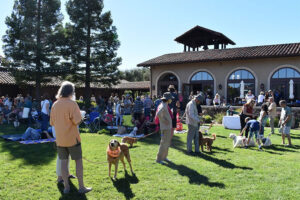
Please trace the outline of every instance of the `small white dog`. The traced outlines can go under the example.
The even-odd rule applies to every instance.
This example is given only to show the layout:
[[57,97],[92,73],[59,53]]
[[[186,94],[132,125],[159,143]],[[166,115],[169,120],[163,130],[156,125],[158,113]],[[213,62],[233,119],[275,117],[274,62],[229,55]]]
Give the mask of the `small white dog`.
[[268,147],[266,146],[271,146],[272,144],[270,138],[271,134],[269,134],[267,138],[263,138],[263,140],[262,138],[263,146]]
[[[230,133],[229,138],[233,139],[233,148],[238,147],[244,147],[247,141],[246,137],[244,136],[236,136],[236,134]],[[255,147],[256,145],[253,139],[251,139],[249,145],[247,146],[251,147]]]
[[139,128],[135,127],[134,128],[130,134],[129,133],[129,137],[136,137],[136,132],[139,130],[137,129]]

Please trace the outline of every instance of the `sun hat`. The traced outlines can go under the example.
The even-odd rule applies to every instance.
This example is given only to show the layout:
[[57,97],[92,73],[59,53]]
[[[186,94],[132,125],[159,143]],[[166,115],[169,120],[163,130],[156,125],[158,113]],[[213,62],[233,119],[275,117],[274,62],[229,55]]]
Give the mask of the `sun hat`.
[[173,99],[173,97],[171,93],[170,92],[166,92],[162,95],[164,96],[160,99],[165,100]]

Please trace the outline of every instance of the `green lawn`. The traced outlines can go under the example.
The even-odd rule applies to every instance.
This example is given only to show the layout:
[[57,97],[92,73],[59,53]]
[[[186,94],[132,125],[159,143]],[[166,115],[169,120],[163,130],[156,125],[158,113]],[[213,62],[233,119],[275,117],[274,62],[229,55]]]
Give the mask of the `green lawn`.
[[[136,176],[125,174],[121,164],[119,168],[118,180],[114,182],[108,176],[108,169],[107,164],[95,164],[84,161],[84,168],[85,182],[87,186],[93,187],[93,191],[85,195],[77,195],[78,184],[76,179],[72,179],[72,189],[70,195],[62,195],[62,186],[57,185],[55,172],[56,162],[56,153],[52,144],[26,145],[0,140],[0,199],[6,200],[11,199],[15,200],[24,199],[141,199],[262,199],[300,199],[300,153],[300,131],[292,130],[292,141],[294,146],[290,148],[281,146],[281,139],[279,135],[272,136],[273,147],[260,152],[256,148],[246,149],[232,149],[232,140],[228,138],[230,132],[238,133],[236,131],[226,130],[219,126],[215,126],[209,131],[218,134],[213,146],[213,153],[204,153],[200,156],[189,156],[185,154],[186,134],[174,136],[172,146],[169,152],[169,158],[173,162],[167,165],[160,165],[155,163],[155,159],[158,148],[159,140],[158,135],[141,140],[130,150],[133,166]],[[83,155],[88,159],[97,162],[106,162],[106,149],[109,141],[112,137],[108,135],[90,134],[82,134]],[[6,126],[0,126],[0,134],[21,133],[21,129],[17,131]],[[71,173],[75,174],[74,162],[71,162]],[[267,133],[271,130],[267,129]]]

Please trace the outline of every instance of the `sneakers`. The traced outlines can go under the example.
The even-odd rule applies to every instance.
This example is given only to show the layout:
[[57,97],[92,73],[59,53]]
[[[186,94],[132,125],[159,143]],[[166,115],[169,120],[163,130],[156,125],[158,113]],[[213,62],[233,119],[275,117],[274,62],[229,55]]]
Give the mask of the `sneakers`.
[[156,159],[156,163],[164,165],[164,162],[162,161],[157,161]]
[[85,188],[80,188],[78,191],[78,193],[83,194],[87,193],[93,190],[91,189],[93,188],[83,187]]

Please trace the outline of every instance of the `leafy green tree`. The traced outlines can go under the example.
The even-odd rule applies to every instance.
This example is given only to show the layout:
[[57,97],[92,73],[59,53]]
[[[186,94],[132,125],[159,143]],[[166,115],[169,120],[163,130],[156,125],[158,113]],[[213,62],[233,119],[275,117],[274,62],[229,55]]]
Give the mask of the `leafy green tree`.
[[36,92],[35,94],[38,99],[40,98],[40,89],[43,82],[49,81],[49,77],[55,74],[60,74],[62,70],[60,64],[59,66],[60,57],[57,46],[60,36],[62,27],[61,23],[62,17],[60,10],[61,5],[60,0],[15,0],[13,10],[11,16],[7,17],[5,22],[8,27],[6,33],[3,37],[4,46],[3,47],[6,58],[10,64],[9,67],[18,82],[26,82],[31,81],[35,82],[36,88]]
[[133,82],[138,81],[149,81],[150,79],[150,70],[146,68],[140,68],[136,69],[126,70],[122,72],[121,73],[121,79],[122,79]]
[[68,59],[72,65],[72,69],[75,73],[69,77],[74,80],[86,83],[85,84],[85,101],[89,101],[91,96],[91,90],[90,86],[91,82],[100,83],[98,84],[110,86],[117,83],[119,78],[119,74],[118,67],[121,62],[121,58],[118,57],[116,52],[120,44],[116,30],[116,27],[112,25],[113,21],[110,12],[103,12],[103,0],[69,0],[66,5],[70,20],[70,23],[66,24],[66,30],[68,45],[68,47],[66,55],[70,55]]

